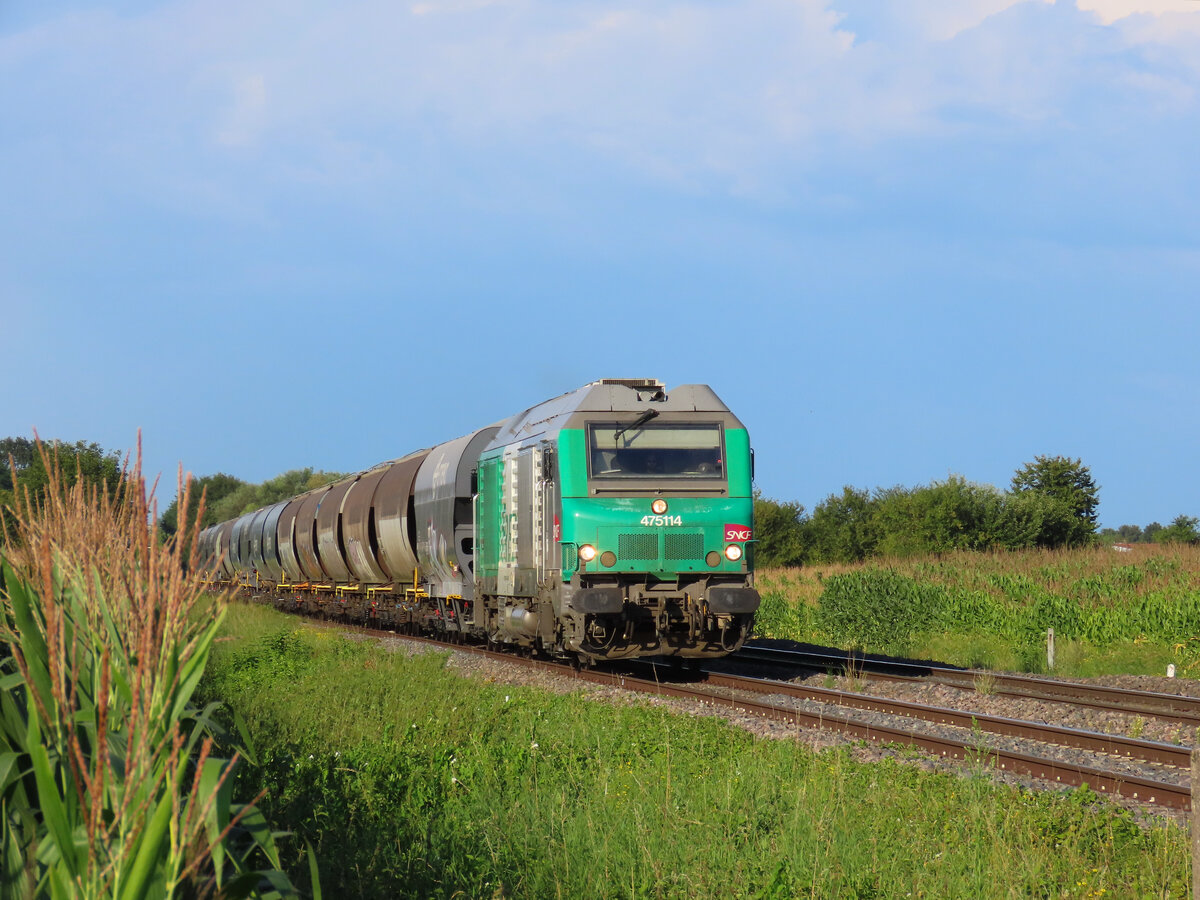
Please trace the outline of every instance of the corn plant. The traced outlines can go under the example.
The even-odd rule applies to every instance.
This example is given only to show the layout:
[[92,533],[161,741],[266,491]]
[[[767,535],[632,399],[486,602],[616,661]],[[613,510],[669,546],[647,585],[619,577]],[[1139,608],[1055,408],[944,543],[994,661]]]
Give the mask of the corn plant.
[[[215,759],[213,709],[197,710],[191,702],[225,611],[223,601],[204,598],[195,558],[183,559],[181,547],[196,547],[194,536],[160,545],[143,479],[140,448],[114,496],[66,480],[40,447],[51,479],[43,498],[18,497],[16,537],[0,552],[0,897],[115,898],[122,900],[178,896],[277,897],[298,895],[281,870],[273,834],[254,804],[237,804],[230,795],[230,772],[237,759]],[[186,513],[190,492],[180,476],[180,505]]]

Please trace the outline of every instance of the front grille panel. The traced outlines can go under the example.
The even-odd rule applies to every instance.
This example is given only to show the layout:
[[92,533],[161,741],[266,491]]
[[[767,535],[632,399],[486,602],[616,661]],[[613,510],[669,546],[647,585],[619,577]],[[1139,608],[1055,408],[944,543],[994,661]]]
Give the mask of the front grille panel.
[[654,534],[619,534],[618,539],[618,557],[622,560],[656,560],[658,556],[658,536]]
[[665,560],[687,560],[698,559],[704,555],[703,534],[690,534],[668,533],[665,537]]

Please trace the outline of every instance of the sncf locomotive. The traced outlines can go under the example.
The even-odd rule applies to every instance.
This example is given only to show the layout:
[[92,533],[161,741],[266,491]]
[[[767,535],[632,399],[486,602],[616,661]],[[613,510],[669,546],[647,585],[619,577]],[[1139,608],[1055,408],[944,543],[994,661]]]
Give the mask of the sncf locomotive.
[[655,655],[708,658],[736,651],[749,634],[760,597],[753,586],[752,453],[745,427],[706,385],[685,385],[669,390],[654,380],[606,378],[452,441],[414,453],[293,498],[205,529],[200,535],[200,554],[213,578],[303,609],[370,620],[401,630],[446,632],[589,661]]

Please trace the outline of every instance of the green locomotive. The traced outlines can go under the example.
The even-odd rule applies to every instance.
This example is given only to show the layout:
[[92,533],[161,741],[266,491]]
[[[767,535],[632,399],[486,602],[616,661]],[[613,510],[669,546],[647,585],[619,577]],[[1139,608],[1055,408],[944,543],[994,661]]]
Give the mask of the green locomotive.
[[493,638],[594,658],[617,658],[660,654],[696,657],[724,655],[739,648],[749,632],[760,598],[753,588],[747,546],[753,537],[752,458],[746,429],[707,386],[685,385],[666,392],[658,381],[604,380],[534,407],[506,422],[479,458],[476,498],[476,594]]

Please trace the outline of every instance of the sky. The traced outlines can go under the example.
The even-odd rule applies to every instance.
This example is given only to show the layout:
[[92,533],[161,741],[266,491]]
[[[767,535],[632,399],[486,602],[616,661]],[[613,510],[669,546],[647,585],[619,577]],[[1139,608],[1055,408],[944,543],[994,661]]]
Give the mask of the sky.
[[458,436],[601,377],[646,377],[711,385],[749,428],[763,494],[812,507],[842,487],[916,486],[953,475],[1006,488],[1015,470],[1039,454],[1081,458],[1099,485],[1102,526],[1200,516],[1200,2],[1192,0],[422,0],[416,1],[4,0],[0,23],[0,437],[39,435],[123,450],[142,438],[147,472],[161,474],[160,505],[173,497],[177,469],[260,481],[296,467],[350,472]]

